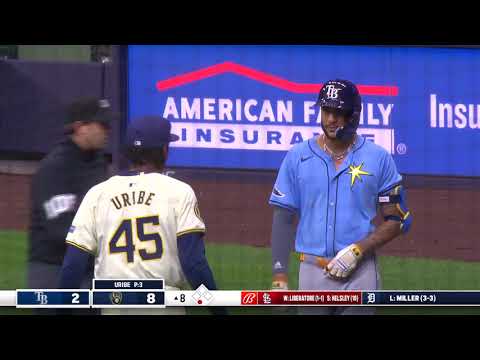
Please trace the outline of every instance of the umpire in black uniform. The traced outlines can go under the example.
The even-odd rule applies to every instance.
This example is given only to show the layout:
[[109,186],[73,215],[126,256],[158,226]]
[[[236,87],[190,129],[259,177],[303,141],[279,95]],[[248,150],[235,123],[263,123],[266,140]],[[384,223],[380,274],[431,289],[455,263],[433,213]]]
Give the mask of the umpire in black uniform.
[[[102,150],[107,144],[111,122],[114,116],[112,112],[108,101],[94,98],[85,98],[72,103],[68,109],[65,127],[66,139],[57,145],[41,162],[38,170],[32,179],[31,198],[31,213],[29,233],[28,276],[28,287],[33,289],[56,288],[66,248],[65,239],[77,209],[87,191],[93,186],[107,179],[107,164]],[[93,262],[90,273],[83,283],[82,288],[90,288],[93,275]],[[47,311],[43,311],[39,313],[54,313]]]

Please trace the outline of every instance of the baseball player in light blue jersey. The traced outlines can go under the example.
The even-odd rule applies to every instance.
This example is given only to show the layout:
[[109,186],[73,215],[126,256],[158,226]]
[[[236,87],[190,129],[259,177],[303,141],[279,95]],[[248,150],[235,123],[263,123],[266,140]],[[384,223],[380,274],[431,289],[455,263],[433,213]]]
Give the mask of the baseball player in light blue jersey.
[[[292,147],[283,160],[269,202],[274,208],[272,231],[272,243],[273,289],[288,289],[288,257],[293,247],[300,255],[299,290],[374,290],[379,288],[379,278],[375,250],[410,229],[412,217],[406,206],[405,192],[400,175],[390,154],[384,149],[356,133],[361,109],[361,97],[355,85],[347,80],[330,80],[322,87],[317,103],[321,108],[323,134]],[[300,313],[325,314],[372,314],[376,309],[368,307],[305,307],[299,309]],[[378,228],[372,222],[379,208],[385,220]],[[299,220],[295,235],[294,218],[296,214]]]

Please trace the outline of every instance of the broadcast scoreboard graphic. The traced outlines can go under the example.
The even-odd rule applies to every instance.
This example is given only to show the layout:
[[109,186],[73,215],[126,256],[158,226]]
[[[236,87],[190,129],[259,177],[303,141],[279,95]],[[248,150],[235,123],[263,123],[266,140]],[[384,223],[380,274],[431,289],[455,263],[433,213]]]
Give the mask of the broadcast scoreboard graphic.
[[130,279],[106,280],[94,279],[92,290],[84,289],[23,289],[0,291],[0,306],[22,308],[152,308],[208,306],[236,307],[269,306],[480,306],[480,291],[413,290],[363,291],[303,291],[291,290],[287,291],[257,290],[209,290],[203,285],[194,290],[173,290],[165,289],[164,279]]

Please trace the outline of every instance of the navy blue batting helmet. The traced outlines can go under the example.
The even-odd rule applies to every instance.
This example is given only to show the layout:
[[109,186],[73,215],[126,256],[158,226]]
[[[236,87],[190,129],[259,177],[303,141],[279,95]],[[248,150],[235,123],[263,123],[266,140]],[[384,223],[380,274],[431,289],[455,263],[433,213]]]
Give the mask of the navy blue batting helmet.
[[356,86],[351,82],[347,80],[336,79],[327,81],[323,86],[320,91],[316,106],[334,109],[338,110],[346,116],[348,120],[345,126],[337,130],[335,137],[343,141],[347,141],[353,137],[359,125],[360,114],[362,109],[361,102],[361,96]]

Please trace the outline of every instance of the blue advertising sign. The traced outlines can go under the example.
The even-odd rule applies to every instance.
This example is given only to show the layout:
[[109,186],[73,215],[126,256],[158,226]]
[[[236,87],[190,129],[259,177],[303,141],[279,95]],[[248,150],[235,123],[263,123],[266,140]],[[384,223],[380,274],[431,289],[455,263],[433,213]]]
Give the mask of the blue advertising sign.
[[362,97],[362,111],[358,133],[380,145],[392,154],[401,173],[409,174],[465,176],[480,176],[480,162],[475,151],[480,145],[480,50],[431,48],[354,46],[239,46],[210,45],[206,46],[128,46],[128,119],[155,114],[168,118],[180,140],[174,143],[169,162],[170,166],[251,169],[278,169],[287,150],[293,145],[321,133],[319,110],[313,106],[323,82],[336,78],[347,79],[357,84]]

